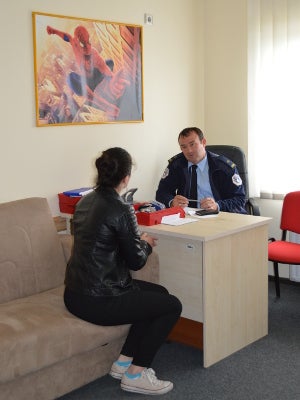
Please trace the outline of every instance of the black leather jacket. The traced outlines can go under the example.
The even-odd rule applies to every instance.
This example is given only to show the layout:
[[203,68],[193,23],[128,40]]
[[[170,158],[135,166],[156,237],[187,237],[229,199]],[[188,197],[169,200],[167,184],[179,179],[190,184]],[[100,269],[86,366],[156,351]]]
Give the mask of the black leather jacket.
[[81,294],[95,296],[118,295],[135,288],[129,270],[140,270],[145,264],[152,248],[147,242],[140,239],[140,235],[133,207],[124,202],[114,189],[102,188],[94,191],[83,197],[77,204],[73,220],[74,238],[73,252],[66,269],[65,284],[69,289]]

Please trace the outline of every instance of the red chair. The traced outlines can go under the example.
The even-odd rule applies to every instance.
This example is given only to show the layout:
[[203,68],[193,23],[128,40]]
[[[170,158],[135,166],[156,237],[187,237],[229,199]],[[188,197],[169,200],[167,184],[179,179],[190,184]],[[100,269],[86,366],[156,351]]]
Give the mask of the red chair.
[[268,260],[273,262],[275,283],[276,296],[280,298],[280,288],[279,281],[278,264],[289,264],[300,265],[300,244],[287,241],[287,235],[288,231],[300,234],[300,191],[294,191],[286,194],[283,201],[281,219],[280,228],[282,231],[282,235],[281,240],[277,240],[274,238],[269,238],[268,251]]

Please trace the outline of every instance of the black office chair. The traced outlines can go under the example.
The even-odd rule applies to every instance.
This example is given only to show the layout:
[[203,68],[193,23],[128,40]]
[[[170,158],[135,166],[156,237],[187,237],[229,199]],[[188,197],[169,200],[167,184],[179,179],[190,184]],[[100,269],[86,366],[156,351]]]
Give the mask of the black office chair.
[[260,212],[259,207],[254,198],[250,198],[249,194],[248,172],[246,159],[244,151],[240,147],[228,145],[207,145],[206,148],[209,151],[218,154],[223,155],[228,158],[236,164],[238,170],[243,183],[245,189],[246,199],[246,210],[249,214],[259,216]]

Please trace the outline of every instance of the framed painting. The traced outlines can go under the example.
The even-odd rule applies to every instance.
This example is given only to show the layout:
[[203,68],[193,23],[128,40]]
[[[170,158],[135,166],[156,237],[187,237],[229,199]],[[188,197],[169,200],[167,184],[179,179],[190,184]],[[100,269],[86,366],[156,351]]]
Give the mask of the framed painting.
[[143,122],[143,76],[142,53],[142,26],[86,19],[33,12],[32,14],[33,24],[34,60],[36,107],[36,126],[48,126],[79,124]]

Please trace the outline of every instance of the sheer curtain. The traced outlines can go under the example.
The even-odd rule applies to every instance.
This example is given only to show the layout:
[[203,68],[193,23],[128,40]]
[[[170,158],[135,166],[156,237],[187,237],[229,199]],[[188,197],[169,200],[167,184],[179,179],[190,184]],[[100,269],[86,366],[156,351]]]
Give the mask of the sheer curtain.
[[300,189],[300,28],[300,0],[248,0],[248,89],[249,141],[248,154],[251,195],[272,198],[280,198],[287,192]]

